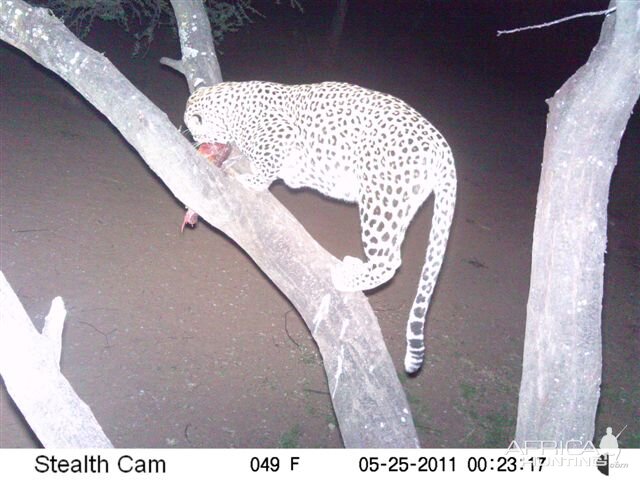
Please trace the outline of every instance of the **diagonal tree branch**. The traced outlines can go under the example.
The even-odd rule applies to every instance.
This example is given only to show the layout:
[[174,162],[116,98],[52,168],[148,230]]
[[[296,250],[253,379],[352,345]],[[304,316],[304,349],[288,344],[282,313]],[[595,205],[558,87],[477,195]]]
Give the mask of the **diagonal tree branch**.
[[334,289],[330,279],[330,268],[337,261],[317,244],[285,208],[269,193],[257,194],[246,190],[220,170],[209,165],[174,127],[166,116],[117,71],[108,60],[79,41],[48,10],[33,8],[20,0],[0,3],[0,38],[26,53],[39,63],[58,74],[106,116],[174,194],[207,221],[237,242],[290,300],[303,318],[317,343],[323,358],[334,407],[345,447],[418,447],[418,441],[409,406],[385,345],[375,315],[363,294],[341,294]]

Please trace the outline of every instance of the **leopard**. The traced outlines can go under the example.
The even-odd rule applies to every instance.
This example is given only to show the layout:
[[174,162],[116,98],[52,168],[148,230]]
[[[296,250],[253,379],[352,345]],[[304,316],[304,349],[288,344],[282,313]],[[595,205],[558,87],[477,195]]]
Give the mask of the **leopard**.
[[408,227],[419,209],[433,192],[433,212],[425,260],[407,323],[404,368],[409,375],[421,369],[425,356],[424,330],[427,313],[444,257],[454,214],[457,182],[452,150],[444,137],[428,120],[402,100],[394,96],[348,83],[332,82],[292,85],[261,81],[239,81],[197,88],[188,99],[184,117],[185,124],[196,144],[214,143],[234,145],[249,159],[251,171],[239,175],[240,182],[250,190],[263,191],[279,178],[292,189],[311,188],[331,198],[358,205],[362,244],[366,261],[348,255],[330,271],[334,288],[343,292],[369,291],[389,281],[401,265],[401,247]]

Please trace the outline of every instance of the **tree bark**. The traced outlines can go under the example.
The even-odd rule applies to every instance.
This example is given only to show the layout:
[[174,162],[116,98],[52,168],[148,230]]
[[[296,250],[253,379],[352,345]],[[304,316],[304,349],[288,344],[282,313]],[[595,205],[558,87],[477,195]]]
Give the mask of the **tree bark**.
[[[120,74],[108,60],[79,41],[47,10],[30,7],[20,0],[0,3],[0,38],[25,52],[35,60],[62,77],[108,118],[173,193],[209,223],[224,232],[246,251],[278,288],[287,296],[303,318],[317,343],[323,359],[334,409],[346,447],[418,447],[418,440],[408,403],[383,340],[375,315],[363,294],[341,294],[334,289],[330,277],[330,268],[338,261],[317,244],[286,209],[271,194],[250,192],[197,154],[191,145],[171,124],[165,115]],[[212,62],[212,57],[200,57],[192,51],[191,58]],[[182,5],[201,10],[201,4],[195,1]],[[216,75],[207,72],[203,77]]]
[[38,438],[45,448],[108,448],[113,447],[89,407],[83,402],[60,371],[61,338],[66,312],[61,297],[53,299],[51,310],[46,318],[42,334],[37,332],[20,301],[0,270],[0,373],[11,396]]
[[640,94],[640,1],[617,1],[617,11],[605,19],[599,40],[588,60],[558,91],[550,101],[541,177],[534,230],[531,283],[528,303],[522,379],[519,402],[516,441],[521,444],[526,441],[592,441],[594,434],[596,409],[598,405],[602,363],[601,319],[608,194],[612,172],[616,164],[619,145],[634,105]]
[[201,86],[213,85],[222,81],[222,76],[217,57],[215,52],[211,28],[202,0],[170,0],[175,14],[179,33],[182,55],[181,63],[183,68],[182,72],[186,78],[190,92]]

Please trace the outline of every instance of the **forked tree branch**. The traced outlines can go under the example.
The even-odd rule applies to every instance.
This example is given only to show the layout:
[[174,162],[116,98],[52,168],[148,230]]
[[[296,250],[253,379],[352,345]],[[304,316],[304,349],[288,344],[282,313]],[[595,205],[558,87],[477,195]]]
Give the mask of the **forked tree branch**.
[[45,448],[106,448],[113,447],[90,409],[76,393],[60,370],[61,337],[66,313],[62,299],[57,296],[53,301],[42,332],[38,333],[17,296],[1,271],[0,274],[0,373],[11,396],[38,438]]
[[[260,268],[289,299],[303,318],[317,343],[323,359],[334,408],[344,443],[348,447],[418,447],[418,441],[409,406],[382,337],[377,320],[365,296],[360,293],[342,294],[334,289],[329,272],[337,260],[320,247],[287,210],[271,194],[250,192],[197,154],[190,143],[179,133],[164,114],[122,76],[106,58],[83,44],[46,10],[31,7],[21,0],[0,3],[0,38],[31,56],[36,61],[58,74],[104,114],[174,194],[210,224],[223,231],[248,253]],[[216,59],[203,53],[214,47],[193,44],[192,25],[179,19],[186,13],[191,20],[205,18],[200,0],[182,0],[173,4],[183,9],[177,15],[183,49],[183,63],[191,89],[216,77],[216,65],[208,65]]]

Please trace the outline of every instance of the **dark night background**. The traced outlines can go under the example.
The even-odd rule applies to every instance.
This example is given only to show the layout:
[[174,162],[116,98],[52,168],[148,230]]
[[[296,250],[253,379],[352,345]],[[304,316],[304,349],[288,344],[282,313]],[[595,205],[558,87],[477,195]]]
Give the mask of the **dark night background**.
[[[61,368],[81,397],[90,405],[112,442],[118,447],[337,447],[342,445],[329,399],[321,361],[312,339],[287,302],[232,241],[203,224],[181,235],[177,231],[184,211],[110,125],[62,81],[4,43],[0,48],[0,267],[39,328],[54,296],[63,295],[68,311]],[[450,242],[428,318],[426,364],[416,379],[401,374],[423,447],[506,447],[514,436],[520,378],[532,236],[548,99],[586,60],[597,41],[603,17],[587,17],[547,28],[496,37],[497,30],[536,24],[581,12],[607,9],[607,1],[452,1],[350,1],[343,35],[334,57],[327,50],[334,1],[305,1],[302,14],[284,3],[254,2],[266,18],[254,17],[252,25],[227,36],[217,50],[225,80],[267,80],[293,84],[331,80],[351,82],[398,96],[416,108],[442,132],[452,146],[458,172],[458,204]],[[634,112],[622,142],[611,188],[603,315],[604,368],[595,444],[610,425],[616,433],[628,425],[619,440],[621,447],[640,447],[639,409],[640,225],[638,151],[640,123]],[[133,39],[113,24],[97,22],[85,42],[106,56],[179,127],[188,93],[186,83],[178,74],[158,64],[160,56],[179,57],[178,40],[161,30],[144,57],[132,57]],[[369,295],[398,371],[402,370],[405,324],[423,261],[432,207],[430,200],[415,219],[403,247],[403,266],[392,282]],[[323,246],[339,257],[361,253],[356,209],[305,191],[295,192],[277,184],[271,190]],[[0,447],[38,446],[3,386],[0,392]]]

